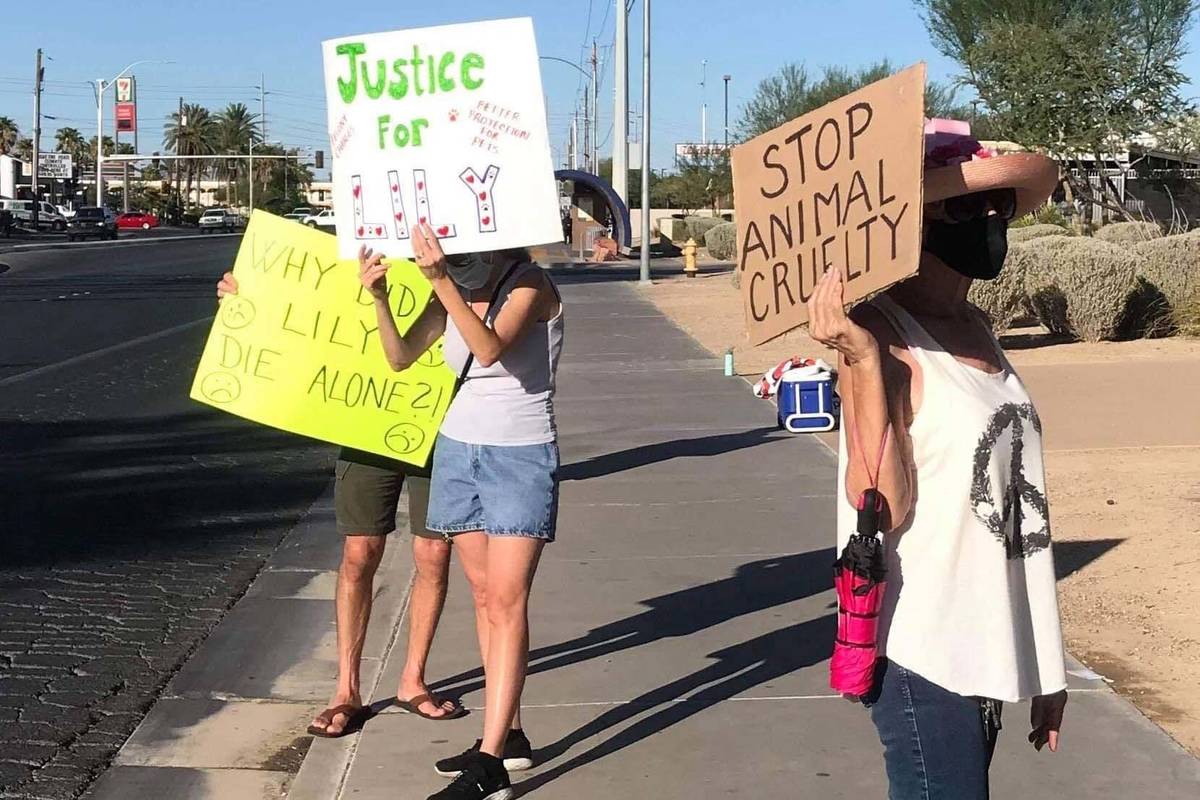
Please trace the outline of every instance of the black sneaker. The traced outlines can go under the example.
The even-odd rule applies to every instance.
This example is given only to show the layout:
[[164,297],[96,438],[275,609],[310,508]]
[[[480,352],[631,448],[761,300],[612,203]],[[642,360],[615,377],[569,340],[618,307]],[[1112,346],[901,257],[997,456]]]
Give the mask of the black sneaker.
[[[524,771],[533,767],[532,746],[522,729],[510,730],[507,737],[503,754],[504,767],[508,771]],[[483,740],[477,740],[472,747],[461,754],[437,761],[434,768],[438,774],[444,777],[457,777],[480,750]]]
[[515,795],[510,782],[508,774],[499,758],[477,751],[471,756],[464,768],[451,784],[442,790],[429,796],[428,800],[511,800]]

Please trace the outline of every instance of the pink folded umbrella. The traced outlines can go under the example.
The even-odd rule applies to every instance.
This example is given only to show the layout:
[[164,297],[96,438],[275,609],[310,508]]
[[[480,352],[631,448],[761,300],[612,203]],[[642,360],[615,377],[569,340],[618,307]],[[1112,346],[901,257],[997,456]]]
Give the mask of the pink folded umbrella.
[[877,655],[878,620],[886,584],[886,568],[882,541],[878,535],[878,513],[881,508],[881,501],[876,489],[868,489],[860,500],[858,530],[850,538],[834,566],[834,583],[838,601],[838,626],[830,668],[830,686],[840,693],[857,697],[866,695],[872,687]]

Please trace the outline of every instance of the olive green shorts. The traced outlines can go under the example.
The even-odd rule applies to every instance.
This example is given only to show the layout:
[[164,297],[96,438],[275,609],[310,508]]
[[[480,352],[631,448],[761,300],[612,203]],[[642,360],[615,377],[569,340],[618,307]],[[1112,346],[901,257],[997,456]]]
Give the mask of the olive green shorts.
[[408,513],[409,525],[413,534],[422,538],[443,539],[442,534],[427,530],[426,523],[429,493],[429,477],[425,470],[375,455],[343,448],[335,467],[335,513],[338,532],[344,535],[380,536],[389,534],[396,529],[396,519],[401,490],[407,479],[408,489]]

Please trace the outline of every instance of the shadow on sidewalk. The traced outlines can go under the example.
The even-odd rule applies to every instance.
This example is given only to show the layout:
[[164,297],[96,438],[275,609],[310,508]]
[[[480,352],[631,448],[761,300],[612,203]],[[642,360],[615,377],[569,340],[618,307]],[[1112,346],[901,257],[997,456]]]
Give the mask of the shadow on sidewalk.
[[[814,595],[832,587],[832,567],[835,557],[834,548],[828,548],[805,553],[770,558],[740,565],[730,577],[642,601],[650,610],[603,626],[575,639],[530,651],[528,675],[534,675],[650,644],[666,638],[684,637],[733,619]],[[438,682],[433,688],[455,698],[483,688],[482,669],[476,669]],[[832,633],[826,639],[832,641]]]
[[738,433],[713,435],[688,439],[682,439],[631,448],[594,457],[588,460],[566,465],[560,469],[560,481],[577,481],[590,479],[663,462],[676,458],[714,456],[757,446],[769,441],[791,438],[789,434],[780,433],[776,427],[763,427]]
[[[770,681],[829,658],[836,629],[836,615],[828,614],[747,641],[708,655],[715,663],[613,708],[538,752],[536,760],[540,763],[557,758],[579,743],[624,723],[650,710],[654,712],[568,761],[515,785],[521,797],[576,769],[636,744],[713,706]],[[771,702],[747,699],[743,702]]]

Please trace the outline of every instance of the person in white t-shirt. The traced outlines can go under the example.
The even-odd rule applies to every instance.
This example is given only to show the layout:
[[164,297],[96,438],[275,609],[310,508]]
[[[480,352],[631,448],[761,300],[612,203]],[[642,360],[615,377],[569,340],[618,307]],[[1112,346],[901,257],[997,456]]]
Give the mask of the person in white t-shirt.
[[993,156],[971,137],[965,123],[934,119],[926,125],[924,228],[919,274],[845,314],[841,275],[833,269],[823,277],[809,302],[812,336],[839,351],[843,422],[839,472],[839,550],[856,527],[856,499],[875,483],[884,501],[881,520],[889,573],[880,619],[878,667],[873,691],[864,699],[884,747],[891,800],[985,800],[988,796],[988,771],[999,730],[1001,704],[1032,698],[1030,743],[1056,752],[1067,693],[1042,454],[1041,423],[1027,391],[1004,354],[984,314],[966,300],[972,281],[997,278],[1007,253],[1007,222],[1045,203],[1057,181],[1057,166],[1048,158],[1032,154]]

